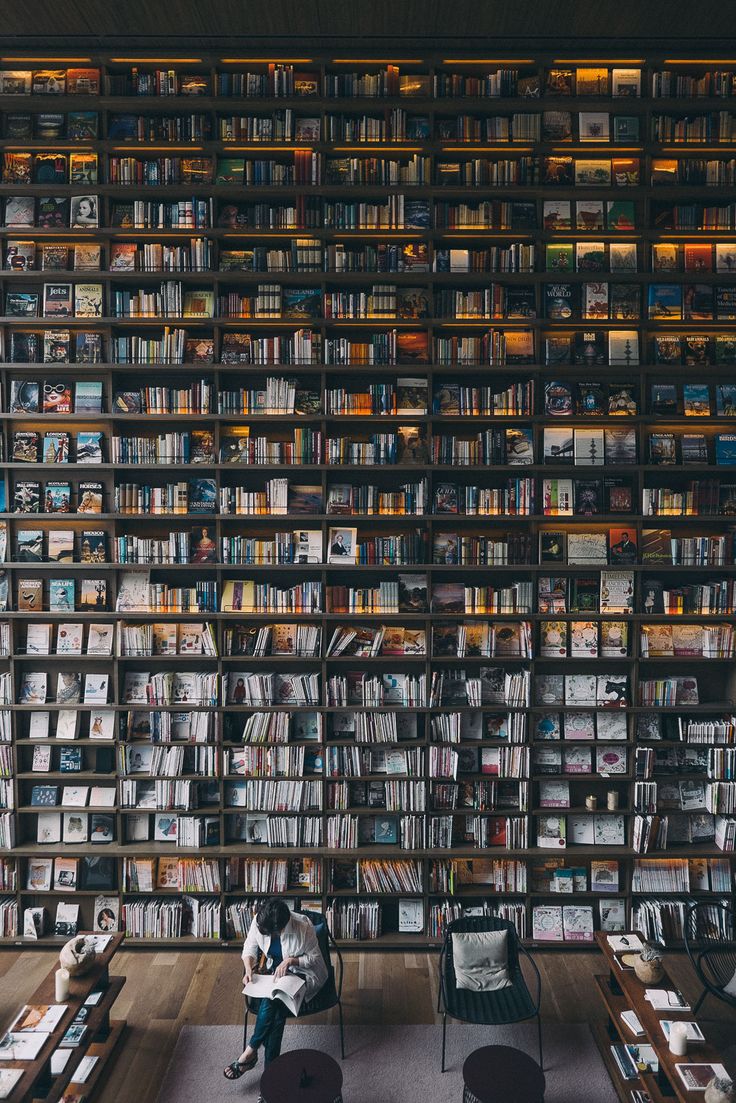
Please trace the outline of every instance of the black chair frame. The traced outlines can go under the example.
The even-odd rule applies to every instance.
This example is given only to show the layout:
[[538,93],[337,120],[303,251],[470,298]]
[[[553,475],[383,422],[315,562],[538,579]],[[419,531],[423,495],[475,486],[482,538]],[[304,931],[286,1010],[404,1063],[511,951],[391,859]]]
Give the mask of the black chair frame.
[[[539,1057],[540,1067],[544,1070],[543,1059],[542,1030],[540,1013],[541,997],[541,977],[537,966],[531,955],[521,943],[512,922],[484,915],[476,920],[456,920],[447,926],[440,954],[439,967],[439,987],[437,1011],[443,1015],[441,1066],[442,1073],[446,1072],[446,1031],[448,1015],[458,1021],[471,1023],[475,1020],[465,1019],[448,1010],[449,1002],[446,988],[448,952],[452,933],[489,931],[507,929],[509,933],[509,963],[511,968],[514,986],[523,986],[534,1008],[529,1014],[503,1022],[499,1021],[483,1021],[478,1025],[507,1025],[536,1018],[537,1022]],[[536,996],[532,997],[523,975],[518,957],[521,953],[530,964],[536,981]]]
[[[322,914],[305,909],[301,914],[307,915],[315,925],[322,922],[325,928],[330,957],[326,962],[328,970],[328,978],[323,986],[312,999],[302,1004],[298,1018],[300,1019],[329,1010],[336,1006],[338,1011],[340,1037],[341,1059],[345,1061],[344,1028],[342,1001],[342,993],[344,973],[344,965],[341,952],[331,932],[326,919]],[[256,1013],[257,1009],[250,997],[246,996],[243,1032],[243,1051],[247,1045],[249,1016],[251,1012]],[[332,961],[333,953],[337,961],[338,968],[336,972]]]
[[697,1013],[707,996],[711,994],[736,1010],[736,997],[723,991],[723,987],[732,977],[736,968],[736,940],[725,938],[702,938],[698,932],[698,912],[706,914],[715,910],[722,912],[727,926],[734,932],[735,915],[733,906],[720,901],[706,902],[700,901],[690,905],[686,915],[684,938],[686,951],[697,977],[704,986],[703,991],[693,1008],[693,1015]]

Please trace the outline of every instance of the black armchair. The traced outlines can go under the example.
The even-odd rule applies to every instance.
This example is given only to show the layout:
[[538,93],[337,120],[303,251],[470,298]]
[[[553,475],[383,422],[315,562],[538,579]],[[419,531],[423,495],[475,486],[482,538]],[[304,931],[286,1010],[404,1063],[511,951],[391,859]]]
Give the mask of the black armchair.
[[[469,1023],[488,1025],[505,1025],[537,1018],[540,1067],[543,1067],[541,1018],[540,1020],[541,980],[538,969],[532,957],[519,941],[514,925],[509,921],[492,916],[459,918],[448,925],[440,955],[438,1011],[443,1013],[442,1059],[441,1070],[445,1072],[446,1036],[447,1016]],[[453,961],[452,933],[479,933],[508,930],[508,967],[512,985],[493,991],[477,992],[457,987]],[[536,996],[532,997],[521,970],[520,955],[524,955],[531,964],[536,981]]]
[[736,947],[733,906],[725,901],[695,902],[688,909],[685,925],[685,945],[688,956],[698,978],[705,987],[693,1009],[696,1014],[709,993],[733,1008],[736,1008],[736,997],[723,990],[736,974]]
[[[330,931],[326,918],[321,913],[305,909],[301,912],[310,919],[314,926],[319,946],[329,974],[325,983],[312,999],[302,1004],[299,1014],[301,1018],[326,1011],[336,1006],[338,1011],[340,1034],[341,1056],[345,1060],[343,1011],[341,1002],[344,968],[342,955]],[[256,1008],[251,998],[246,996],[243,1035],[243,1049],[247,1046],[248,1023],[250,1011],[255,1012]],[[333,952],[337,961],[337,972],[332,959]]]

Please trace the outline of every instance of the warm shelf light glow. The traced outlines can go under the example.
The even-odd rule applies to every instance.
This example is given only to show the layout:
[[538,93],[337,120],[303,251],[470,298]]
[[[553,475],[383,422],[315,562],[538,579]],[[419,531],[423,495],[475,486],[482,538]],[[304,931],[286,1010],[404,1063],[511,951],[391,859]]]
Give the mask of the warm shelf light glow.
[[185,63],[198,64],[203,62],[203,58],[181,57],[113,57],[109,60],[114,63],[131,63],[138,64],[159,63],[164,64]]
[[12,63],[21,62],[26,62],[42,64],[75,63],[91,63],[92,59],[88,57],[1,57],[0,61]]
[[[48,152],[52,153],[60,151],[70,151],[90,153],[93,152],[92,147],[86,147],[75,144],[70,144],[54,143],[53,149],[49,149]],[[29,147],[29,143],[25,145],[7,145],[3,147],[6,151],[27,151]],[[34,152],[37,150],[33,147]]]
[[307,152],[313,152],[313,148],[310,146],[282,144],[284,145],[268,145],[257,143],[250,145],[231,145],[226,143],[227,152],[279,151],[284,152],[300,151]]
[[684,59],[680,58],[674,59],[664,59],[663,64],[678,65],[699,65],[722,64],[727,64],[736,65],[736,59]]
[[673,154],[682,153],[684,148],[686,152],[700,153],[705,152],[715,153],[720,152],[734,152],[736,149],[736,145],[723,145],[707,146],[695,144],[690,145],[682,144],[670,146],[664,146],[660,149],[662,153],[669,153]]
[[576,146],[572,145],[553,147],[552,153],[558,153],[573,152],[577,153],[594,151],[599,152],[609,151],[614,153],[623,152],[633,152],[642,153],[642,147],[624,146],[619,146],[604,142],[602,143],[591,142]]
[[529,146],[521,146],[509,143],[504,145],[485,145],[481,146],[467,143],[463,145],[443,145],[441,148],[443,152],[468,152],[472,153],[481,152],[507,152],[511,151],[520,153],[531,152],[533,147]]
[[331,64],[387,64],[391,65],[410,64],[424,64],[424,59],[408,58],[333,58]]
[[551,64],[569,64],[585,66],[592,65],[608,65],[643,64],[645,59],[639,58],[634,59],[630,58],[626,59],[621,58],[611,59],[569,58],[556,58]]
[[493,64],[524,65],[529,64],[534,64],[534,59],[526,58],[448,58],[442,60],[441,64],[455,64],[470,65]]
[[113,147],[113,152],[137,152],[156,151],[179,152],[203,152],[203,147],[199,146],[147,145],[128,145]]
[[352,145],[344,146],[334,146],[334,151],[342,151],[355,153],[360,152],[374,153],[375,152],[421,152],[422,146],[382,145],[371,145],[366,149],[361,143],[361,146]]
[[242,58],[220,58],[222,64],[243,64],[247,63],[260,64],[308,64],[313,63],[313,59],[309,58],[293,58],[295,57],[283,58],[251,57],[246,57]]

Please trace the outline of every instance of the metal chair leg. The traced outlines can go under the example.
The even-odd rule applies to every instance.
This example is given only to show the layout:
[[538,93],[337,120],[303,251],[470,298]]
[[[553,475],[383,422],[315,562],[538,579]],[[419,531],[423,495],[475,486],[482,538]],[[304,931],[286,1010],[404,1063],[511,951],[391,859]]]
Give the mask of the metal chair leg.
[[698,1011],[708,994],[708,990],[707,988],[703,990],[701,995],[696,1003],[693,1008],[693,1015],[697,1014]]
[[441,1066],[441,1072],[445,1073],[446,1038],[446,1034],[447,1014],[444,1012],[443,1017],[442,1049]]
[[538,1012],[537,1016],[538,1034],[539,1060],[540,1068],[544,1071],[543,1057],[542,1040],[542,1032],[541,1017]]
[[339,1027],[340,1031],[341,1057],[344,1062],[345,1059],[344,1034],[343,1012],[341,1000],[338,1000]]
[[245,1008],[244,1024],[243,1033],[243,1052],[247,1046],[248,1023],[249,1015],[249,1010],[247,1001],[246,999]]

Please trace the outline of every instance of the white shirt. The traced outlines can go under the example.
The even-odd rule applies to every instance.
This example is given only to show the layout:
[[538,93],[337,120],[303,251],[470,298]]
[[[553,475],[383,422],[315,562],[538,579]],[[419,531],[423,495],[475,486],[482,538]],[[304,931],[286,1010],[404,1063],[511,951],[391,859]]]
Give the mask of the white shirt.
[[[296,958],[295,972],[304,977],[306,984],[305,1000],[311,1000],[325,983],[328,975],[327,968],[319,946],[314,927],[309,917],[296,913],[292,913],[289,921],[280,934],[283,959]],[[260,950],[267,956],[269,969],[271,965],[269,952],[272,935],[261,933],[254,918],[251,924],[242,952],[243,960],[249,958],[256,963]]]

